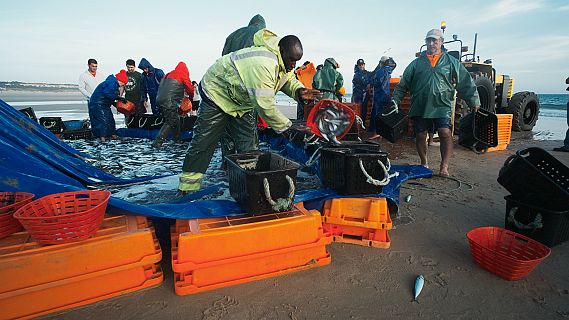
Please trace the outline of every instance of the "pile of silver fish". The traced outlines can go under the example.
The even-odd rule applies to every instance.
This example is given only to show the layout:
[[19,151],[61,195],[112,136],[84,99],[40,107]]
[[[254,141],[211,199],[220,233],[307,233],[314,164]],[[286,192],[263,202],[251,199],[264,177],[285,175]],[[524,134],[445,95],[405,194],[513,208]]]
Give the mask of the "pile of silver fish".
[[321,135],[325,140],[336,144],[340,144],[337,137],[351,128],[352,123],[350,115],[345,109],[341,108],[334,104],[331,104],[316,111],[313,120],[321,134]]

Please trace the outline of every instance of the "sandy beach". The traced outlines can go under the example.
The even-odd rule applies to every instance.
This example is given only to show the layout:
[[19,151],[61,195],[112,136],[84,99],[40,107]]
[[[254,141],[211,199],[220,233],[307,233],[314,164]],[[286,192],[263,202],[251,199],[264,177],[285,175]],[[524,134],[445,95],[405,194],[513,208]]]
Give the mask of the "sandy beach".
[[[527,278],[519,281],[505,281],[473,264],[466,235],[469,230],[481,226],[503,226],[506,207],[504,196],[509,193],[496,182],[499,170],[506,159],[518,149],[536,145],[549,151],[561,141],[533,141],[523,134],[515,134],[508,150],[485,154],[478,154],[460,147],[456,147],[450,170],[452,177],[460,180],[460,189],[457,181],[436,177],[419,181],[423,185],[438,191],[418,189],[416,185],[406,184],[402,187],[401,198],[411,195],[410,203],[401,202],[399,216],[393,216],[395,227],[390,233],[391,249],[378,249],[354,245],[334,243],[327,247],[332,256],[332,264],[323,267],[188,296],[177,296],[174,291],[169,248],[163,245],[162,265],[165,272],[165,282],[158,287],[45,317],[47,319],[310,319],[562,319],[569,317],[569,279],[567,271],[569,260],[569,242],[554,247],[550,256]],[[418,160],[411,140],[399,144],[382,143],[394,162],[416,164]],[[424,274],[426,282],[418,303],[411,302],[414,279],[419,274]],[[429,156],[435,166],[439,160],[438,148],[430,148]],[[565,164],[569,166],[569,153],[551,153]]]
[[[505,151],[478,154],[456,145],[450,168],[451,179],[437,177],[410,181],[402,186],[399,213],[392,215],[394,229],[389,232],[391,247],[387,250],[347,244],[333,243],[327,247],[332,257],[332,263],[327,266],[188,296],[176,296],[174,288],[170,251],[167,243],[162,243],[164,282],[157,287],[43,317],[43,319],[384,319],[569,319],[569,272],[569,241],[553,248],[550,256],[524,280],[507,282],[473,263],[466,235],[469,230],[482,226],[504,227],[506,204],[504,197],[509,193],[495,181],[504,161],[518,149],[536,146],[549,151],[563,143],[545,127],[529,132],[513,132],[511,143]],[[419,164],[412,139],[408,139],[394,144],[380,140],[384,150],[389,152],[393,164]],[[415,276],[420,274],[425,276],[425,285],[417,303],[412,301]],[[43,106],[35,112],[59,112],[72,109],[75,114],[86,114],[76,108],[63,104],[57,107]],[[428,151],[431,166],[436,169],[440,160],[439,147],[430,147]],[[550,152],[568,167],[569,153]],[[19,101],[33,101],[33,96],[27,95]],[[61,95],[55,95],[52,101],[65,101]],[[72,96],[67,101],[76,101],[80,97]],[[412,196],[408,203],[402,200],[408,196]],[[178,148],[187,148],[186,143]]]

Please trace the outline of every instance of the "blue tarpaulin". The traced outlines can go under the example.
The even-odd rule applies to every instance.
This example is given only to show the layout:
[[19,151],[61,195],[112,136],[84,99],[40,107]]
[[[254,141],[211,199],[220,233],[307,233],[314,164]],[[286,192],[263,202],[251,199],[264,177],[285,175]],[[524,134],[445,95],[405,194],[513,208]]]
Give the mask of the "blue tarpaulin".
[[[148,177],[133,179],[122,179],[107,173],[91,165],[83,160],[89,156],[80,153],[63,142],[50,132],[0,99],[0,191],[25,191],[35,194],[36,198],[55,193],[116,185],[135,183],[154,179],[159,177]],[[191,194],[172,203],[144,205],[133,203],[112,197],[109,202],[109,212],[125,213],[125,212],[147,216],[177,219],[203,218],[241,214],[241,209],[236,202],[228,200],[195,200],[217,192],[225,186],[218,184]],[[391,183],[383,189],[383,194],[373,196],[385,196],[397,204],[399,197],[399,185],[410,178],[427,177],[432,175],[431,171],[420,166],[392,166],[393,170],[400,172],[399,177],[393,179]],[[276,150],[286,156],[303,163],[309,158],[301,146],[296,146],[284,138],[262,137]],[[298,191],[295,196],[297,202],[304,201],[308,207],[318,208],[321,202],[327,199],[341,196],[328,189]]]

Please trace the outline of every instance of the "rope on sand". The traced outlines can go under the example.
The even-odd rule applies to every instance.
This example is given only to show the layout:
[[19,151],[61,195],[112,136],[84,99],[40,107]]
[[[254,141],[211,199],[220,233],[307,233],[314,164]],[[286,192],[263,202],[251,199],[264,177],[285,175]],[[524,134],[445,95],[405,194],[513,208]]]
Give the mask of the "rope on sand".
[[[403,185],[400,187],[406,189],[415,190],[432,191],[438,193],[450,193],[461,190],[468,191],[473,190],[473,185],[467,182],[458,179],[453,177],[435,176],[434,177],[451,180],[457,183],[457,185],[455,188],[447,189],[443,189],[432,187],[424,183],[411,181],[406,183],[414,187],[412,187]],[[467,189],[465,190],[462,188],[463,184]]]

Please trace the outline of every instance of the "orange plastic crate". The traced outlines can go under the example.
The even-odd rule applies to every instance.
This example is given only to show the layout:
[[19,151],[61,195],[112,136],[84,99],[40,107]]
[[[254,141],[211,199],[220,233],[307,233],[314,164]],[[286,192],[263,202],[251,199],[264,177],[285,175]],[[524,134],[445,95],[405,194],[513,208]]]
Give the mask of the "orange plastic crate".
[[487,150],[483,150],[483,152],[491,152],[505,150],[510,142],[511,138],[511,131],[513,114],[497,114],[498,122],[498,146],[489,148]]
[[136,263],[106,270],[37,286],[0,294],[0,319],[27,319],[92,303],[131,292],[140,290],[158,285],[163,281],[163,274],[159,264],[144,265],[140,263]]
[[103,272],[109,269],[135,263],[140,263],[147,265],[161,261],[161,250],[153,229],[148,223],[146,217],[132,216],[107,216],[95,236],[82,242],[47,246],[42,246],[32,240],[27,232],[19,232],[0,240],[0,280],[1,278],[0,294],[35,286],[50,283],[97,272]]
[[348,243],[379,248],[390,248],[390,241],[388,230],[392,230],[392,222],[389,212],[386,199],[382,198],[369,197],[367,198],[340,198],[327,200],[324,205],[323,214],[323,227],[325,232],[332,234],[334,242]]
[[279,250],[262,254],[256,254],[231,261],[226,261],[220,264],[201,269],[179,273],[175,273],[174,277],[176,294],[181,295],[187,295],[262,279],[322,266],[329,264],[331,260],[330,254],[326,251],[325,246],[331,242],[331,238],[324,238],[318,244],[304,245],[291,249]]
[[317,211],[307,211],[300,204],[292,211],[252,217],[232,217],[190,220],[178,220],[172,228],[172,267],[175,273],[175,292],[180,295],[190,294],[251,281],[328,264],[331,260],[325,246],[331,243],[331,237],[323,232],[320,215]]
[[377,248],[383,248],[385,249],[390,248],[390,238],[388,234],[388,230],[374,229],[328,224],[324,224],[323,226],[326,231],[331,233],[334,242],[354,244],[363,246],[367,246]]
[[279,213],[258,216],[213,218],[188,220],[177,220],[172,232],[178,235],[173,236],[172,261],[174,272],[182,272],[194,269],[198,266],[215,261],[291,247],[304,244],[316,243],[325,236],[323,232],[320,213],[313,210],[308,211],[302,207],[295,205],[295,210]]
[[392,229],[392,222],[390,218],[386,199],[382,197],[376,198],[372,197],[366,198],[338,198],[327,200],[324,205],[322,223],[366,228],[373,229],[381,229],[388,230]]

